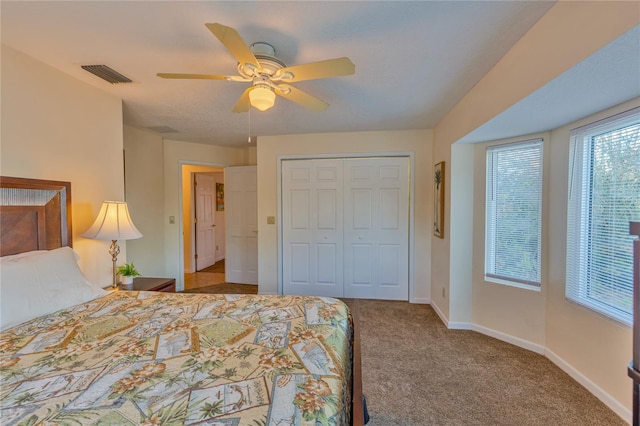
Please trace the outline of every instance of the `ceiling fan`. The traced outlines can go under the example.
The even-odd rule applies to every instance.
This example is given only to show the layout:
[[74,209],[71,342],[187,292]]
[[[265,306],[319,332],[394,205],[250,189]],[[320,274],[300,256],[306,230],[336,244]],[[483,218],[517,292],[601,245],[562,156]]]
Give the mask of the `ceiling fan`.
[[282,61],[275,56],[275,48],[270,44],[263,42],[257,42],[248,47],[235,29],[218,23],[208,23],[207,27],[238,61],[237,69],[239,74],[234,76],[178,73],[160,73],[156,75],[163,78],[184,79],[200,79],[223,80],[238,82],[251,82],[251,86],[245,90],[233,108],[232,112],[247,112],[252,106],[262,111],[269,109],[274,105],[276,94],[314,111],[323,111],[330,105],[326,102],[286,83],[349,75],[355,74],[355,65],[346,57],[332,59],[300,65],[287,67]]

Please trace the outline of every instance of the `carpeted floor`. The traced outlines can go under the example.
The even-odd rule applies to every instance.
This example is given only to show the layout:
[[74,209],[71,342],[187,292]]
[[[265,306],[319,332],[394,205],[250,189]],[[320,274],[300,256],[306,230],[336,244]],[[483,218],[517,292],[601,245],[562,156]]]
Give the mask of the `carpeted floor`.
[[[448,330],[430,306],[390,301],[359,300],[362,356],[363,391],[366,397],[370,416],[369,426],[474,425],[506,425],[621,426],[627,424],[595,397],[545,357],[472,331]],[[255,294],[258,286],[225,283],[186,291],[214,293]],[[346,304],[351,304],[351,299],[345,299]]]
[[448,330],[430,306],[388,301],[360,300],[363,385],[371,418],[369,426],[410,425],[597,425],[626,425],[618,416],[584,388],[544,357],[472,331]]

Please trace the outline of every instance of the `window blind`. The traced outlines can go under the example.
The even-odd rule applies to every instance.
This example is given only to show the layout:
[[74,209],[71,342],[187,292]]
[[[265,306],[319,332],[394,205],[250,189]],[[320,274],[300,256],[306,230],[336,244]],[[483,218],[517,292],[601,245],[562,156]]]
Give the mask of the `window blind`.
[[542,180],[543,176],[542,161],[542,138],[517,143],[494,146],[487,148],[487,170],[485,266],[485,277],[532,286],[541,286],[541,230],[542,208]]
[[640,220],[640,107],[625,113],[571,131],[567,229],[567,251],[566,298],[628,325],[632,323],[633,269],[632,238],[629,234],[629,220]]

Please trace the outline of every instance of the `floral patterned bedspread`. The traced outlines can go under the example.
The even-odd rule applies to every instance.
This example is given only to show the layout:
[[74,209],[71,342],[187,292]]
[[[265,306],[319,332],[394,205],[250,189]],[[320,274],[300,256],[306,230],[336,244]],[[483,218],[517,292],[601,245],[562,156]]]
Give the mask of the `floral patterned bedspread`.
[[83,304],[29,321],[0,333],[0,420],[3,425],[69,424],[82,425],[167,425],[171,424],[232,426],[241,425],[341,425],[349,423],[351,373],[350,348],[351,319],[347,307],[336,299],[311,297],[183,294],[119,291]]

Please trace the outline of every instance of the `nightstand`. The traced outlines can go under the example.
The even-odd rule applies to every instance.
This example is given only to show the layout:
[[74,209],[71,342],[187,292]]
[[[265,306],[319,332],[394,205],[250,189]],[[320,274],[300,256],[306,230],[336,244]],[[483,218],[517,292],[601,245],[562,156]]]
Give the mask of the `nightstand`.
[[[171,292],[175,292],[175,279],[171,278],[162,278],[140,277],[135,277],[133,283],[133,287],[129,290],[138,291],[148,291]],[[125,289],[121,288],[121,290],[128,290],[130,289]]]

